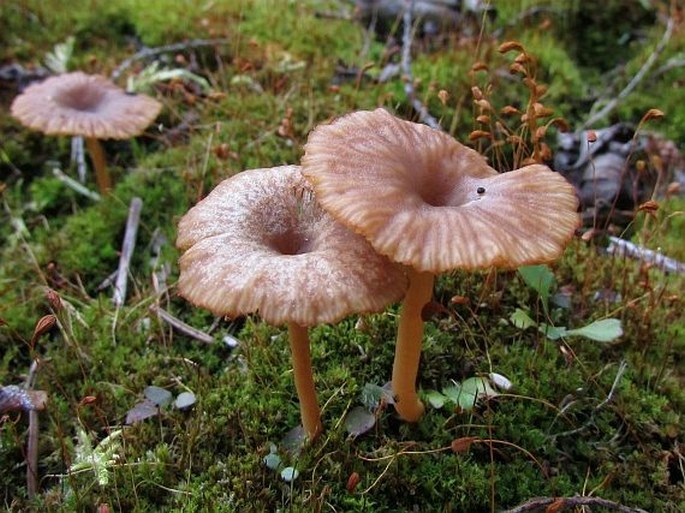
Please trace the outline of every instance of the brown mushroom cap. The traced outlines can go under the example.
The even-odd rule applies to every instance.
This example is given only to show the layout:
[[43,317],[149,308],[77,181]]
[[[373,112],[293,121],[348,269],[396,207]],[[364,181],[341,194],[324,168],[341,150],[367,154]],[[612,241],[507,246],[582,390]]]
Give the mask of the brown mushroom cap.
[[346,229],[320,208],[298,166],[285,166],[275,168],[244,171],[220,183],[208,196],[189,211],[179,222],[177,245],[184,253],[180,260],[179,293],[191,302],[208,309],[218,315],[234,316],[256,312],[266,321],[273,324],[292,322],[305,326],[337,321],[349,314],[382,310],[388,303],[399,299],[406,288],[406,279],[400,267],[377,254],[364,238]]
[[11,106],[11,114],[27,127],[44,132],[49,135],[78,135],[98,139],[126,139],[139,134],[155,119],[161,108],[161,104],[151,97],[140,94],[129,94],[104,77],[76,72],[51,77],[40,83],[29,86],[22,94],[15,98]]
[[351,113],[329,124],[319,126],[309,136],[302,162],[303,174],[313,185],[319,201],[325,209],[346,225],[367,238],[378,252],[421,271],[440,272],[455,268],[514,267],[551,261],[558,258],[579,224],[576,195],[573,187],[561,176],[542,165],[534,165],[500,174],[490,167],[482,156],[444,133],[421,124],[401,120],[382,109]]

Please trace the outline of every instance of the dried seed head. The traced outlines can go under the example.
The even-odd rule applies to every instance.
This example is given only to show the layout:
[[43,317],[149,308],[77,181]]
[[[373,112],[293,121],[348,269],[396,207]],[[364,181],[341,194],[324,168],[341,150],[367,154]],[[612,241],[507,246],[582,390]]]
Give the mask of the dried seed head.
[[643,173],[646,169],[646,163],[644,160],[640,159],[641,160],[637,160],[635,164],[635,167],[638,172],[639,173]]
[[543,104],[539,102],[534,102],[533,107],[536,117],[547,117],[552,115],[554,111],[551,109],[546,107],[545,108]]
[[553,119],[548,122],[548,126],[553,125],[555,125],[560,132],[566,132],[570,131],[570,127],[565,119],[558,117]]
[[63,304],[59,295],[55,290],[51,288],[47,288],[45,294],[49,304],[53,311],[58,312],[63,308]]
[[468,137],[470,141],[474,141],[480,138],[491,138],[491,133],[487,131],[481,130],[475,130],[470,133]]
[[641,121],[641,123],[647,122],[648,121],[652,119],[660,119],[664,117],[665,116],[664,112],[658,109],[654,108],[649,110],[648,110],[643,117]]
[[518,63],[514,63],[510,66],[509,70],[510,74],[514,74],[519,73],[524,76],[528,76],[528,72],[525,67]]
[[437,95],[441,102],[443,106],[445,106],[449,98],[449,94],[446,90],[442,89],[438,92],[438,94]]
[[536,129],[534,134],[533,137],[533,142],[537,142],[544,138],[546,134],[547,128],[546,126],[541,126]]
[[506,53],[510,51],[516,50],[520,52],[526,52],[523,46],[520,42],[514,41],[507,41],[498,47],[498,52],[502,53]]
[[473,72],[483,71],[487,71],[489,66],[485,63],[481,61],[478,61],[472,65],[471,70]]
[[530,57],[524,52],[522,52],[518,54],[514,60],[514,62],[524,65],[523,64],[530,62]]
[[500,110],[500,115],[505,115],[520,114],[520,110],[513,106],[509,105],[507,105]]
[[649,200],[639,205],[637,210],[639,211],[643,211],[649,213],[653,213],[657,211],[659,207],[659,205],[656,201],[652,200]]
[[551,148],[544,142],[540,144],[540,156],[543,162],[544,161],[549,161],[553,158],[552,157],[553,154]]
[[481,100],[475,100],[474,103],[477,104],[480,108],[482,113],[483,112],[488,112],[492,111],[492,109],[491,105],[488,101],[484,99],[479,99]]
[[478,86],[474,86],[471,88],[472,94],[473,96],[476,101],[484,99],[484,96],[481,90]]

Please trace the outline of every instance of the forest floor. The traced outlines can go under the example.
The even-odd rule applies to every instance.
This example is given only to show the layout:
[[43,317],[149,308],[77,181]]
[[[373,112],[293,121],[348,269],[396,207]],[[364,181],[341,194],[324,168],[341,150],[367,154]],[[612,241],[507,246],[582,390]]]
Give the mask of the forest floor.
[[[631,208],[629,223],[611,225],[591,219],[554,265],[511,271],[452,272],[437,278],[433,315],[427,323],[417,387],[428,408],[417,424],[401,422],[382,388],[390,379],[399,304],[380,313],[311,328],[312,356],[324,430],[316,441],[303,445],[292,435],[300,420],[286,331],[252,317],[229,320],[190,305],[176,294],[179,254],[174,244],[178,219],[222,180],[247,169],[299,163],[308,134],[317,124],[349,112],[381,106],[408,120],[426,121],[414,107],[422,104],[443,130],[485,155],[499,172],[514,169],[530,157],[553,157],[558,127],[600,129],[621,121],[638,128],[635,137],[685,147],[684,12],[665,1],[608,1],[599,11],[589,2],[501,1],[493,13],[470,12],[442,31],[418,18],[408,70],[401,67],[403,42],[400,18],[355,19],[352,2],[239,0],[72,0],[9,0],[0,6],[0,385],[25,387],[46,400],[42,410],[0,412],[0,504],[8,511],[289,511],[448,512],[600,510],[676,512],[685,510],[685,304],[685,275],[605,251],[611,233],[681,262],[685,261],[685,199],[677,190],[677,157],[641,149],[625,157],[637,187],[650,187]],[[69,137],[47,136],[26,128],[8,114],[11,103],[33,76],[44,76],[50,68],[112,76],[124,88],[127,82],[163,103],[161,114],[143,135],[130,140],[102,142],[115,185],[110,193],[98,195],[92,172],[80,183]],[[110,277],[118,268],[132,199],[143,201],[123,305],[115,305]],[[583,124],[614,99],[620,100],[590,126]],[[585,132],[579,144],[587,146],[595,132]],[[470,386],[478,400],[462,401]],[[569,332],[592,324],[597,330]]]

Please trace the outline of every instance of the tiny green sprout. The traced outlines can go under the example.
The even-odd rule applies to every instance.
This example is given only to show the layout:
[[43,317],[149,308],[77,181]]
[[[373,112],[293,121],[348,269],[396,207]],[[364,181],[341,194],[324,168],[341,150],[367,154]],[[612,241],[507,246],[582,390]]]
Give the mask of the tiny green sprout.
[[94,447],[90,438],[86,431],[79,427],[77,430],[78,443],[76,449],[74,462],[69,468],[69,473],[78,473],[92,471],[95,475],[98,484],[103,487],[109,483],[111,469],[120,461],[120,456],[118,453],[121,448],[121,444],[119,440],[123,432],[122,430],[116,430],[102,440],[98,445]]

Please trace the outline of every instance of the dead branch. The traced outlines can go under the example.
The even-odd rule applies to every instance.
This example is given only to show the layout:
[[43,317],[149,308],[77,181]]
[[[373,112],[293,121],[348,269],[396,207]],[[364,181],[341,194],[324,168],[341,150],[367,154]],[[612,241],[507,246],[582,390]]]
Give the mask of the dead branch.
[[652,265],[666,272],[685,274],[685,264],[652,250],[643,247],[626,240],[613,236],[609,236],[610,243],[606,250],[607,253],[621,257],[631,257]]
[[102,198],[98,193],[89,189],[77,181],[73,179],[67,175],[58,168],[52,168],[53,176],[65,185],[79,194],[85,196],[94,201],[98,201]]
[[591,507],[599,507],[623,513],[649,513],[641,508],[631,508],[609,500],[597,497],[578,496],[576,497],[539,497],[531,499],[520,505],[514,508],[507,510],[501,513],[520,513],[545,509],[545,511],[561,511],[578,507],[586,506]]
[[141,198],[135,197],[131,200],[126,226],[120,259],[115,284],[113,298],[114,306],[119,307],[125,303],[127,285],[128,271],[131,259],[135,246],[137,232],[140,219],[140,215],[143,203]]
[[415,4],[415,0],[406,0],[403,16],[402,54],[401,63],[405,93],[410,101],[412,106],[419,116],[419,120],[434,129],[442,130],[438,121],[429,112],[426,106],[417,98],[414,86],[414,81],[411,66],[411,48],[413,36],[412,24],[412,20]]
[[601,110],[597,112],[584,122],[580,129],[586,129],[592,126],[616,108],[620,101],[621,101],[631,94],[648,72],[667,45],[672,35],[675,23],[673,17],[669,17],[665,31],[661,39],[653,51],[636,74],[621,92],[610,100]]
[[154,306],[150,306],[149,310],[157,315],[160,319],[168,324],[181,333],[204,343],[211,344],[215,342],[214,338],[207,334],[185,323],[160,307],[152,305]]
[[230,39],[221,38],[223,39],[211,39],[207,40],[201,39],[178,43],[152,48],[143,48],[130,57],[124,60],[111,74],[111,78],[114,82],[119,79],[124,71],[130,67],[136,61],[158,56],[167,53],[178,52],[186,50],[209,46],[228,44],[233,41]]

